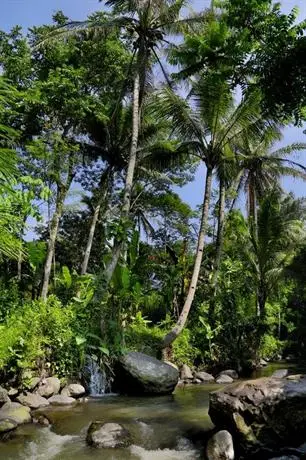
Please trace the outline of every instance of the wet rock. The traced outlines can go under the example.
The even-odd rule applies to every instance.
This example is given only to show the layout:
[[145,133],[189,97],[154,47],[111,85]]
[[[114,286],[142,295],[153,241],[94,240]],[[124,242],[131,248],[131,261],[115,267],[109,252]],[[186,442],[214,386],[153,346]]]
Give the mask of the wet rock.
[[189,366],[185,364],[183,364],[180,370],[180,378],[183,380],[192,380],[193,378],[193,374]]
[[37,409],[41,407],[45,407],[49,405],[50,404],[48,400],[38,394],[35,394],[27,392],[28,393],[20,395],[16,398],[19,403],[32,409]]
[[43,384],[39,387],[37,391],[39,395],[48,398],[51,396],[56,395],[59,393],[60,389],[60,381],[58,378],[54,377],[51,377],[44,379]]
[[213,435],[208,441],[206,449],[206,453],[208,460],[234,460],[235,455],[234,454],[234,449],[233,440],[231,435],[227,430],[222,430]]
[[10,398],[14,398],[19,394],[19,390],[15,388],[10,388],[8,391],[8,395]]
[[7,403],[1,408],[0,413],[0,421],[7,420],[9,420],[13,422],[17,425],[27,423],[31,421],[30,408],[28,407],[15,402],[11,402],[13,403]]
[[228,370],[223,371],[218,375],[222,376],[220,375],[226,375],[230,377],[234,380],[239,378],[239,376],[236,370],[230,369],[226,369]]
[[274,371],[272,375],[272,378],[281,379],[282,379],[288,376],[289,372],[288,369],[280,369],[275,371]]
[[69,396],[77,398],[81,397],[86,393],[85,389],[82,385],[78,384],[70,384],[63,388],[63,389],[61,392],[62,395]]
[[306,380],[292,381],[286,379],[268,378],[261,378],[237,383],[230,385],[224,389],[210,394],[209,414],[215,426],[227,429],[239,439],[240,444],[244,449],[248,445],[256,446],[260,444],[273,448],[286,445],[297,446],[305,440],[306,422]]
[[214,377],[210,374],[206,372],[202,371],[203,372],[196,372],[195,374],[195,378],[201,380],[201,382],[206,383],[211,383],[215,381]]
[[4,404],[8,402],[10,402],[10,398],[9,398],[7,390],[2,387],[0,387],[0,407]]
[[285,378],[287,378],[287,380],[298,381],[306,377],[305,376],[304,374],[295,374],[293,375],[289,375]]
[[130,433],[122,426],[116,423],[105,423],[96,421],[92,423],[89,427],[86,440],[88,444],[93,446],[97,448],[121,448],[129,446],[131,442],[130,439]]
[[0,419],[0,434],[5,433],[6,433],[15,429],[18,425],[15,421],[9,418]]
[[47,427],[51,424],[48,418],[44,415],[38,415],[37,417],[33,417],[32,422],[36,424],[38,424],[42,426]]
[[203,382],[201,380],[196,378],[196,379],[193,380],[192,383],[196,384],[200,384]]
[[179,373],[176,369],[169,365],[152,357],[142,353],[134,352],[129,352],[122,357],[117,363],[115,367],[115,379],[114,386],[117,391],[127,394],[171,394],[178,382],[179,377]]
[[76,403],[76,400],[73,398],[68,396],[62,395],[54,395],[48,399],[48,402],[52,405],[62,406],[69,405]]
[[221,374],[217,377],[216,382],[218,384],[228,384],[233,383],[233,378],[229,376],[224,374]]

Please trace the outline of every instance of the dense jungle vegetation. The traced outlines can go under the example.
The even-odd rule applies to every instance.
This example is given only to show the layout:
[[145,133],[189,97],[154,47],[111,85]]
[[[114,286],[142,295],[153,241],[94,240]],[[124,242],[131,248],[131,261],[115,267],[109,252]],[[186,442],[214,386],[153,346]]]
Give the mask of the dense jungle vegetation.
[[[280,144],[284,127],[294,124],[301,127],[301,139],[306,115],[306,23],[297,21],[297,9],[287,15],[271,0],[221,0],[201,13],[189,14],[184,0],[108,0],[102,9],[82,22],[74,22],[59,11],[49,24],[31,28],[24,34],[20,26],[0,35],[0,291],[0,380],[21,379],[31,370],[56,374],[61,377],[81,373],[87,354],[94,355],[105,367],[111,367],[113,358],[127,349],[140,351],[175,362],[203,367],[234,366],[239,370],[251,368],[261,357],[271,359],[290,354],[305,358],[306,292],[305,200],[283,190],[282,179],[286,176],[305,180],[305,143]],[[201,205],[195,210],[183,200],[181,190],[187,183]],[[204,177],[193,183],[199,165]]]

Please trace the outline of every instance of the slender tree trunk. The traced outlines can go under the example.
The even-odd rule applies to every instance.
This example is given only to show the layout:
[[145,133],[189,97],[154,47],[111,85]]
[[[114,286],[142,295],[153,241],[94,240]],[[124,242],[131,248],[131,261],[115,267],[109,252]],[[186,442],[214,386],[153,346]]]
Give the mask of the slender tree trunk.
[[187,320],[188,316],[194,297],[198,281],[203,255],[203,251],[205,243],[205,238],[207,229],[212,182],[212,168],[207,168],[205,189],[202,213],[200,230],[199,232],[197,248],[192,277],[187,296],[179,318],[174,328],[165,336],[162,344],[164,351],[163,356],[167,354],[166,350],[179,335],[183,329]]
[[217,234],[216,243],[216,252],[213,270],[212,281],[212,295],[209,306],[209,315],[210,323],[214,325],[214,318],[216,299],[217,285],[222,253],[223,241],[224,230],[225,222],[225,199],[226,193],[224,181],[220,180],[219,199],[218,222]]
[[55,247],[59,224],[60,219],[62,215],[65,197],[66,197],[66,193],[63,187],[59,187],[56,203],[56,207],[50,223],[49,239],[47,249],[47,254],[44,268],[43,283],[42,282],[41,298],[44,302],[47,298],[50,278],[52,267],[52,263],[54,255]]
[[[121,214],[121,223],[124,225],[129,216],[131,201],[131,196],[133,183],[137,157],[137,153],[139,133],[140,111],[139,94],[140,96],[140,77],[138,71],[134,79],[133,98],[132,129],[132,137],[125,184],[122,209]],[[105,271],[105,276],[106,284],[109,284],[119,260],[121,253],[124,247],[124,240],[120,239],[120,241],[115,240],[112,252],[112,258]]]

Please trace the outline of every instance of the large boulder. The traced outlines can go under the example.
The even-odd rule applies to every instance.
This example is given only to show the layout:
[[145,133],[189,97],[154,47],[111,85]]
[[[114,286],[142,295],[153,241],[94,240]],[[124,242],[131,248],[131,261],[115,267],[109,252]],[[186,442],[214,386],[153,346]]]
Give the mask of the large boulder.
[[115,389],[126,394],[168,394],[172,393],[178,383],[179,373],[175,368],[165,363],[145,354],[137,352],[129,352],[122,357],[115,367]]
[[233,378],[228,375],[222,373],[217,377],[216,382],[218,384],[228,384],[233,383]]
[[97,421],[96,422],[92,422],[88,430],[87,437],[86,439],[88,444],[93,446],[97,448],[120,448],[127,447],[130,443],[130,433],[122,426],[116,423],[105,423]]
[[31,422],[30,408],[15,402],[10,403],[8,402],[1,408],[0,413],[0,421],[1,427],[0,431],[4,432],[9,431],[13,429],[22,424]]
[[219,428],[226,429],[236,436],[243,448],[263,444],[269,447],[284,446],[288,445],[297,446],[305,441],[306,421],[306,379],[291,381],[286,379],[263,378],[255,380],[251,380],[237,383],[228,386],[224,389],[210,394],[209,414],[214,424]]
[[211,383],[215,382],[215,381],[214,377],[210,374],[206,372],[202,371],[198,372],[196,372],[194,377],[204,383]]
[[38,394],[34,394],[27,392],[26,394],[22,394],[17,397],[16,400],[21,404],[29,407],[32,409],[37,409],[41,407],[45,407],[49,405],[50,404],[48,400]]
[[208,460],[234,460],[235,457],[234,450],[233,440],[231,435],[227,430],[223,430],[214,434],[208,441],[206,449],[206,453]]
[[37,391],[39,395],[47,398],[51,396],[56,395],[59,393],[61,384],[60,385],[60,380],[56,377],[49,377],[44,380],[42,385],[40,386],[39,387]]
[[51,405],[60,406],[64,406],[74,404],[76,403],[76,400],[73,398],[68,396],[62,395],[54,395],[48,399],[48,401]]
[[78,398],[84,396],[86,392],[85,388],[82,385],[78,384],[70,384],[63,388],[63,389],[61,392],[62,395]]

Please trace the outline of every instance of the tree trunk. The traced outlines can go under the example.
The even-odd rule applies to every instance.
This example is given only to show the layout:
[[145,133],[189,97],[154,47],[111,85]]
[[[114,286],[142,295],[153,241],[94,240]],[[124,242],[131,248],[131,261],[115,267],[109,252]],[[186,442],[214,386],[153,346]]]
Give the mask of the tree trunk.
[[41,294],[41,298],[44,302],[47,298],[48,291],[53,259],[55,250],[55,245],[58,231],[59,223],[60,219],[62,215],[64,202],[66,195],[64,188],[60,186],[58,191],[56,203],[56,207],[50,223],[49,239],[47,249],[46,261],[45,262],[43,280]]
[[213,270],[212,281],[212,295],[209,306],[209,316],[210,322],[213,326],[214,320],[215,306],[216,296],[218,277],[220,267],[222,252],[223,240],[225,220],[225,198],[226,192],[224,182],[220,179],[219,199],[218,222],[217,234],[216,243],[216,252]]
[[98,221],[101,208],[104,201],[105,201],[108,194],[108,189],[111,172],[111,168],[109,166],[103,173],[100,181],[99,188],[100,196],[96,208],[95,208],[91,224],[87,242],[83,260],[81,268],[81,275],[85,275],[87,272],[90,257],[95,234],[96,226]]
[[[134,79],[133,98],[132,130],[132,135],[130,151],[126,176],[122,208],[121,213],[121,224],[125,225],[129,215],[131,203],[131,195],[136,165],[139,133],[140,111],[139,97],[140,93],[140,77],[138,71]],[[107,285],[112,277],[119,260],[121,253],[124,247],[124,239],[117,240],[116,238],[112,252],[112,257],[105,271],[105,280]]]
[[[205,238],[207,229],[209,211],[209,207],[211,195],[212,177],[212,168],[207,168],[205,189],[202,213],[200,230],[199,232],[197,248],[192,277],[187,296],[179,318],[175,326],[164,338],[162,346],[164,350],[168,348],[179,335],[183,329],[187,320],[188,316],[194,297],[199,277],[205,242]],[[166,355],[165,351],[163,355]]]

